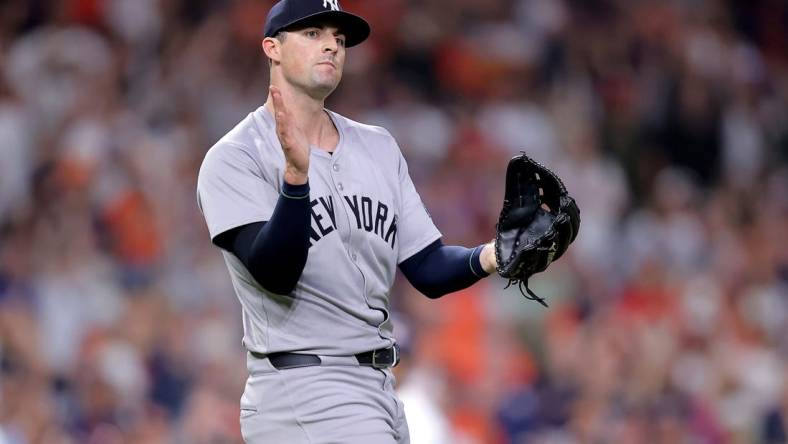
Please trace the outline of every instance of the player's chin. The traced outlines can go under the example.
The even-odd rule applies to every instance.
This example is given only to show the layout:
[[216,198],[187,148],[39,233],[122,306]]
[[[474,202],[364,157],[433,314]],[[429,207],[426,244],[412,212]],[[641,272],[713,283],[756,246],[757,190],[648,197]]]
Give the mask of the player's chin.
[[326,95],[330,94],[338,86],[340,79],[338,76],[319,76],[315,76],[313,84],[314,89],[322,92]]
[[316,83],[325,84],[333,84],[335,87],[339,82],[342,76],[342,72],[336,68],[328,65],[320,65],[318,69],[317,68],[313,74],[313,79]]
[[313,72],[315,76],[326,77],[335,77],[340,78],[342,75],[342,65],[338,63],[328,62],[322,62],[314,65]]

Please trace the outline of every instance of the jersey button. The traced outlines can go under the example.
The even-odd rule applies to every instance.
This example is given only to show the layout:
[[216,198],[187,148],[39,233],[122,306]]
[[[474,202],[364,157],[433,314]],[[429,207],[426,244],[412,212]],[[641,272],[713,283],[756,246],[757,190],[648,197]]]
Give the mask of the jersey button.
[[344,189],[344,187],[342,183],[341,182],[337,184],[337,188],[339,191],[343,191]]
[[354,263],[355,262],[357,261],[357,257],[356,253],[351,253],[351,259]]
[[338,164],[334,163],[332,167],[333,171],[338,172],[340,168]]

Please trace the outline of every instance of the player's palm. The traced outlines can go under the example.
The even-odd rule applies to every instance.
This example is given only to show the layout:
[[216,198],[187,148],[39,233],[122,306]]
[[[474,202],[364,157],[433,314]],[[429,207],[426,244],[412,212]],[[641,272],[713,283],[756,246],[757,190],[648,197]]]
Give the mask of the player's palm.
[[308,140],[305,134],[297,124],[292,114],[283,101],[281,93],[278,88],[272,86],[271,91],[274,110],[274,115],[276,123],[276,131],[285,156],[287,172],[301,176],[306,177],[309,165],[309,145]]

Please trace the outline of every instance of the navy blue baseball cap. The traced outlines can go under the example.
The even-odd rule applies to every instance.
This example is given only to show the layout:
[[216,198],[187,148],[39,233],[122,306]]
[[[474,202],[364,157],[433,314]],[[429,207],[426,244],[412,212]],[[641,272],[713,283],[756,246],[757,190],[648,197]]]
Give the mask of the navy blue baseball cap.
[[295,25],[311,22],[313,20],[323,20],[336,25],[345,36],[345,47],[351,47],[363,42],[369,36],[371,29],[369,24],[362,17],[343,11],[339,5],[339,0],[279,0],[271,9],[267,15],[264,29],[265,37],[274,37],[278,32]]

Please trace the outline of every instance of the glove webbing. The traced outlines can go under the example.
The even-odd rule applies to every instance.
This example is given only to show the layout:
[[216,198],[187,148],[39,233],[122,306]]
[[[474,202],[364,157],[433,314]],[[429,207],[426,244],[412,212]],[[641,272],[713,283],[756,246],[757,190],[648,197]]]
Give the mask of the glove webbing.
[[545,299],[540,297],[531,291],[528,285],[527,279],[524,280],[520,279],[509,279],[509,281],[504,289],[508,288],[514,283],[518,283],[518,288],[523,296],[527,299],[535,301],[541,304],[545,307],[548,307],[548,305],[545,301]]

